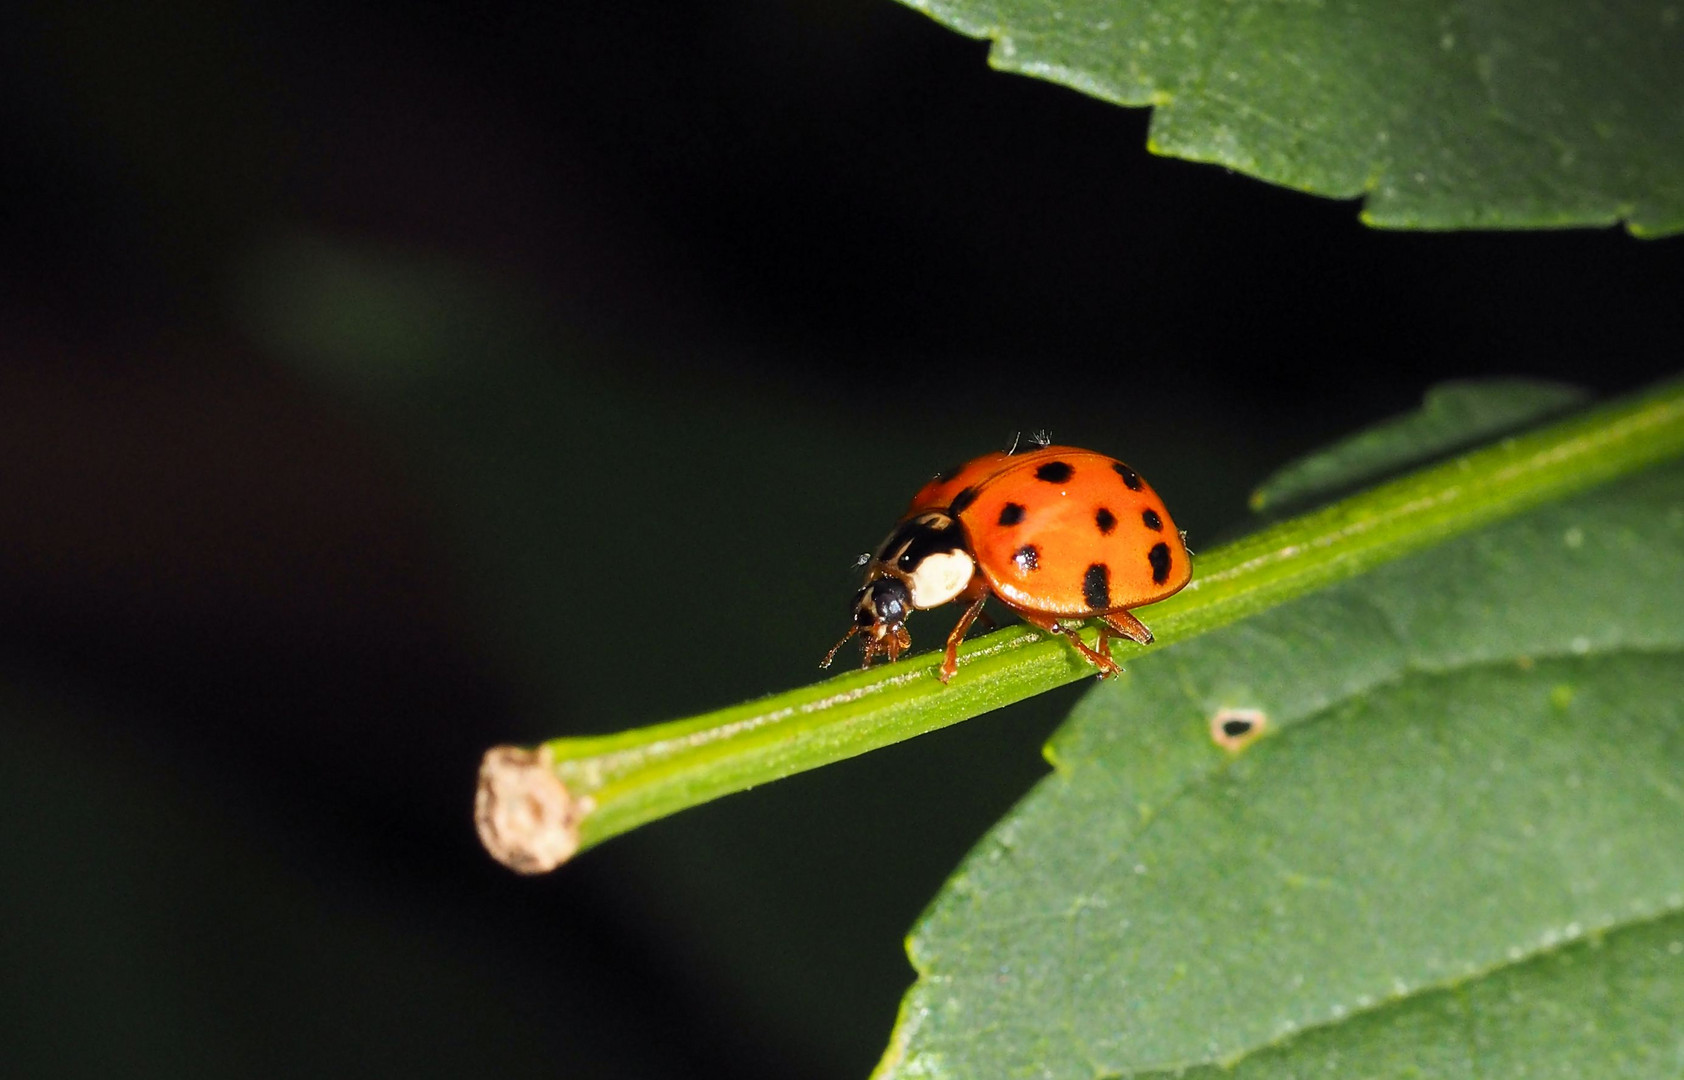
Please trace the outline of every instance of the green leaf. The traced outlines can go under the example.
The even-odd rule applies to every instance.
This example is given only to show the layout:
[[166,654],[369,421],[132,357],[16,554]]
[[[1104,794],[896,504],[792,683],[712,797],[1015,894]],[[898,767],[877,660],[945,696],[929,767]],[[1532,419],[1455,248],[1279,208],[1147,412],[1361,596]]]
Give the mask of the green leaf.
[[1219,0],[902,0],[961,32],[993,40],[993,66],[1056,81],[1121,105],[1155,105],[1149,145],[1160,153],[1223,165],[1303,191],[1338,197],[1366,196],[1365,221],[1385,227],[1442,228],[1628,224],[1634,233],[1659,235],[1684,229],[1684,12],[1674,0],[1410,2],[1272,3]]
[[1246,1060],[1232,1071],[1204,1067],[1176,1075],[1193,1078],[1222,1076],[1242,1080],[1313,1075],[1365,1077],[1517,1077],[1569,1080],[1593,1076],[1679,1076],[1680,983],[1684,966],[1684,919],[1674,915],[1550,952],[1471,982],[1356,1018],[1345,1027],[1317,1030]]
[[1564,384],[1528,379],[1492,379],[1444,383],[1428,389],[1420,409],[1367,429],[1286,466],[1272,474],[1253,493],[1250,504],[1255,511],[1275,511],[1337,492],[1516,431],[1588,401],[1587,392]]
[[[1333,1075],[1676,1075],[1684,1002],[1684,823],[1684,464],[1670,464],[1412,556],[1250,620],[1133,662],[1127,676],[1090,691],[1048,749],[1056,769],[976,848],[915,929],[909,947],[919,972],[880,1072],[881,1077],[1114,1076],[1239,1063],[1243,1074],[1301,1076],[1341,1061]],[[1240,707],[1265,715],[1262,737],[1236,754],[1214,742],[1212,722]]]

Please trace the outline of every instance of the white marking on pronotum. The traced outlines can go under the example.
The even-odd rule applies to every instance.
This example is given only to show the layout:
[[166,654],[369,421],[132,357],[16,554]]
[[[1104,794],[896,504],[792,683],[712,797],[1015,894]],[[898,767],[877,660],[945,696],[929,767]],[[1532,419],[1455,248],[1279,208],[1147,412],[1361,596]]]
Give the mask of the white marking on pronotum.
[[975,563],[969,554],[960,549],[951,552],[933,553],[925,557],[907,576],[912,602],[917,609],[928,609],[947,603],[962,593],[974,574]]

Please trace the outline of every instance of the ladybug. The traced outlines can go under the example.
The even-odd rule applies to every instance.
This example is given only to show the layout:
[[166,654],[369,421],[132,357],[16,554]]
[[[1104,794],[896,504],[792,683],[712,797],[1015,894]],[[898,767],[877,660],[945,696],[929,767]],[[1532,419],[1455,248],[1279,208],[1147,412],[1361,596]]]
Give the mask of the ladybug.
[[[867,564],[864,584],[852,600],[852,627],[820,663],[827,668],[842,645],[857,634],[862,638],[864,668],[881,652],[893,663],[911,644],[904,622],[909,613],[962,599],[969,605],[949,636],[939,677],[946,684],[957,670],[957,647],[974,620],[993,621],[982,611],[986,598],[993,595],[1033,626],[1062,635],[1104,676],[1119,670],[1108,649],[1112,633],[1146,645],[1154,635],[1129,609],[1168,598],[1189,583],[1192,568],[1188,551],[1163,502],[1138,473],[1123,462],[1090,450],[1046,444],[1022,453],[992,452],[941,474],[921,488],[898,523]],[[1100,619],[1098,649],[1087,647],[1071,624]]]

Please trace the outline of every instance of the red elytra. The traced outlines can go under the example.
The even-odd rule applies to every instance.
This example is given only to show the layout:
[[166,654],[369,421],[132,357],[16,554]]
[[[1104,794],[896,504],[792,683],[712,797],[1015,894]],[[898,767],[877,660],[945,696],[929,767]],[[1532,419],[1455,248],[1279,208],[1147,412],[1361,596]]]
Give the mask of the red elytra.
[[[880,652],[893,661],[911,644],[904,622],[907,613],[960,599],[969,605],[948,640],[939,678],[946,683],[957,670],[957,646],[978,617],[992,623],[981,609],[988,596],[994,596],[1032,625],[1061,634],[1104,676],[1118,669],[1108,650],[1112,633],[1146,644],[1153,635],[1128,609],[1159,601],[1179,591],[1191,578],[1191,561],[1182,539],[1161,499],[1131,467],[1104,454],[1072,447],[1046,446],[1015,454],[990,452],[925,484],[868,565],[864,584],[854,598],[854,626],[823,660],[826,667],[846,640],[862,634],[864,667]],[[1087,647],[1065,620],[1100,620],[1098,650]]]

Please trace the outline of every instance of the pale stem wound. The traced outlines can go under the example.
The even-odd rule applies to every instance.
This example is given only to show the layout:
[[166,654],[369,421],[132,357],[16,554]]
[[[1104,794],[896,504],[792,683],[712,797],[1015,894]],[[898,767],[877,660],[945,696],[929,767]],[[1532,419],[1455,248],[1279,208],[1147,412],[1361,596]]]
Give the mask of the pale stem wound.
[[501,745],[486,751],[481,766],[475,802],[475,823],[481,842],[494,859],[520,874],[540,874],[554,869],[577,852],[579,845],[579,823],[595,804],[590,798],[574,798],[553,771],[550,750],[542,746],[534,750]]

